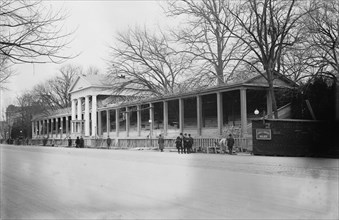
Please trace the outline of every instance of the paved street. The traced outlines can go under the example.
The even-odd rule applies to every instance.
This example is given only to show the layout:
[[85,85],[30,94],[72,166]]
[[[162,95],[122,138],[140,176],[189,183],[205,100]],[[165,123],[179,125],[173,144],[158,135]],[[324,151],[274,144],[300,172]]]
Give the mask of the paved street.
[[339,219],[338,203],[339,159],[275,157],[236,155],[200,154],[180,155],[174,152],[91,149],[59,148],[31,146],[20,146],[0,145],[1,153],[1,219],[9,219],[114,219]]

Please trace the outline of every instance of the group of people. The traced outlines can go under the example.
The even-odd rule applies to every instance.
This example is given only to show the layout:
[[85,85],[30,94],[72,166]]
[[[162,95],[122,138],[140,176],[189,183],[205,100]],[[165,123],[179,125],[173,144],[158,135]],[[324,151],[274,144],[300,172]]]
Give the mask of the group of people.
[[[180,133],[180,135],[176,138],[175,143],[176,149],[177,147],[178,154],[188,154],[193,152],[192,148],[194,140],[191,135],[192,134],[184,134]],[[221,140],[223,146],[226,145],[227,145],[229,154],[233,154],[233,148],[235,141],[232,135],[233,134],[229,134],[227,138]],[[164,149],[164,142],[165,142],[163,137],[160,133],[158,140],[159,149],[162,153]],[[226,154],[226,149],[225,152]]]
[[[78,148],[84,148],[84,140],[82,136],[80,138],[78,137],[76,138],[75,143],[75,147]],[[69,137],[68,142],[68,147],[72,147],[72,141],[71,137]]]
[[188,154],[192,152],[193,141],[193,137],[192,139],[191,134],[188,134],[188,137],[186,133],[183,135],[181,132],[180,135],[176,138],[175,143],[176,147],[178,151],[178,154]]
[[[180,137],[179,135],[175,141],[175,144],[179,154],[182,153],[188,154],[192,152],[193,140],[193,139],[189,133],[187,137],[187,135],[185,132],[184,136],[181,132],[180,135]],[[160,133],[158,140],[159,149],[162,153],[164,149],[164,142],[165,142],[163,137]]]

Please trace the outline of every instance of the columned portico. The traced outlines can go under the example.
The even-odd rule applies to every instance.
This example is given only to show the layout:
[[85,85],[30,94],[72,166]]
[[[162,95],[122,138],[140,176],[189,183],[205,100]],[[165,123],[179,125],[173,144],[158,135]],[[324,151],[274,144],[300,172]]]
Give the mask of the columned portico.
[[90,117],[89,113],[90,115],[89,108],[89,96],[85,96],[85,111],[84,115],[85,125],[85,136],[90,136]]
[[[76,120],[76,100],[74,99],[72,100],[71,109],[71,119],[72,121]],[[71,133],[75,132],[74,124],[72,122],[71,127]]]
[[94,138],[97,134],[97,97],[98,96],[94,95],[92,97],[92,109],[91,113],[92,125],[92,136],[94,136]]
[[242,88],[241,90],[240,88],[240,97],[241,115],[241,129],[242,137],[246,137],[247,133],[247,108],[246,93],[246,89]]
[[168,103],[167,101],[163,101],[163,125],[164,133],[165,137],[167,135],[168,127]]

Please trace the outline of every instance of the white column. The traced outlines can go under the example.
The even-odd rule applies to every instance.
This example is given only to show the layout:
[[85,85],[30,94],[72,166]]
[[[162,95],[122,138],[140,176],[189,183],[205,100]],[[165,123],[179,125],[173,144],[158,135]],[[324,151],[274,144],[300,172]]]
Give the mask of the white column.
[[56,125],[56,133],[55,137],[57,137],[60,131],[59,126],[60,128],[59,123],[59,122],[58,118],[55,118],[56,123],[55,121]]
[[168,135],[167,134],[168,128],[168,101],[164,101],[163,104],[163,120],[164,136]]
[[[82,118],[82,107],[81,98],[78,98],[77,103],[77,120],[81,120]],[[78,133],[81,133],[81,125],[78,121],[75,126],[77,127],[76,129]]]
[[199,94],[197,97],[197,132],[200,137],[202,133],[202,98]]
[[[76,120],[76,101],[77,100],[73,99],[71,105],[71,120]],[[75,132],[74,131],[73,123],[71,123],[71,133]]]
[[153,138],[154,122],[154,104],[152,103],[149,104],[150,108],[149,110],[150,116],[150,118],[149,116],[151,122],[150,125],[150,134],[151,138]]
[[106,125],[107,129],[106,127],[107,132],[107,136],[109,136],[110,130],[110,110],[106,110]]
[[98,96],[94,95],[92,97],[92,113],[91,111],[92,117],[92,136],[96,136],[97,134],[97,97]]
[[219,135],[222,135],[223,123],[223,103],[222,94],[223,93],[219,92],[217,94],[217,117],[218,131]]
[[137,105],[137,129],[138,135],[140,138],[141,134],[141,105]]
[[[34,122],[33,120],[31,124],[32,128],[32,137],[36,136],[35,135],[35,129]],[[6,136],[6,138],[7,138],[7,137]]]
[[127,107],[125,108],[126,114],[125,112],[126,116],[126,136],[129,137],[130,125],[130,119],[129,108]]
[[180,133],[183,133],[184,129],[184,101],[181,97],[179,100],[179,125]]
[[90,120],[89,113],[90,115],[89,108],[89,96],[86,96],[85,99],[85,112],[84,116],[85,124],[85,136],[90,136]]
[[102,134],[102,113],[101,115],[102,111],[98,111],[98,119],[97,120],[98,124],[97,129],[98,127],[97,131],[99,136],[103,135]]
[[246,137],[247,133],[247,106],[246,93],[246,89],[240,89],[240,95],[241,119],[241,125],[242,137]]
[[119,137],[119,130],[120,122],[119,121],[120,117],[119,116],[120,113],[119,110],[120,112],[119,108],[115,110],[115,115],[116,119],[115,124],[116,122],[116,137]]
[[65,126],[66,130],[66,136],[70,135],[69,134],[69,118],[68,114],[65,118],[65,124],[66,128]]
[[61,117],[60,120],[60,129],[61,127],[60,132],[60,138],[62,138],[63,134],[63,117]]

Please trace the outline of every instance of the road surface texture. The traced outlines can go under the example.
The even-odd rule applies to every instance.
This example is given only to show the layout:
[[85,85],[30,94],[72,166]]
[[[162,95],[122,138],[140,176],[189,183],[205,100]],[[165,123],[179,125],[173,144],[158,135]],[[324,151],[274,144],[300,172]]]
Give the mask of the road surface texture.
[[249,156],[245,155],[195,154],[178,154],[174,152],[165,152],[125,150],[85,149],[71,148],[27,146],[0,145],[1,151],[1,219],[8,219],[339,219],[338,185],[339,159]]

